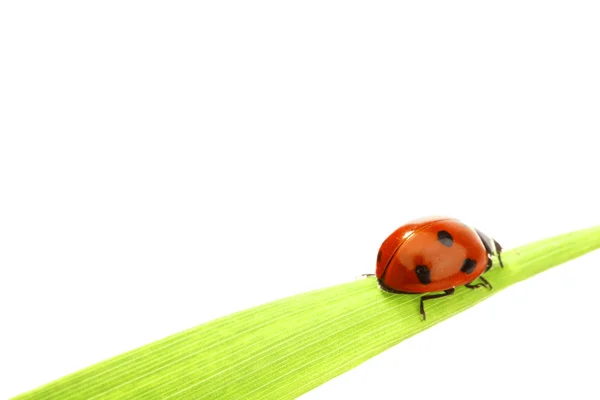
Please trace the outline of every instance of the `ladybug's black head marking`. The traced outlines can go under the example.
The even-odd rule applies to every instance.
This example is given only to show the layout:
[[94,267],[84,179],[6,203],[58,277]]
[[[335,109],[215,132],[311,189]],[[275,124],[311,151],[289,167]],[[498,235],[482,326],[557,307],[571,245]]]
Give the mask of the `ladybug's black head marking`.
[[438,241],[442,244],[447,247],[451,247],[453,244],[453,238],[450,233],[444,230],[440,230],[437,234]]
[[430,283],[431,282],[431,278],[430,271],[428,267],[424,265],[417,265],[415,269],[415,272],[421,284],[426,285]]

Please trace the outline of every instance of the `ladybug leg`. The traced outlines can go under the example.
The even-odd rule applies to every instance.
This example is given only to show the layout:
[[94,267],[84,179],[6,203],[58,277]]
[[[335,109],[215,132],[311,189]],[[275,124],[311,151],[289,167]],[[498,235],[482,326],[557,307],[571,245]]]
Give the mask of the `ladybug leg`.
[[490,289],[488,290],[492,290],[493,288],[490,282],[487,280],[482,276],[481,276],[478,278],[482,281],[481,283],[473,284],[472,283],[472,282],[465,284],[464,286],[471,289],[475,289],[480,287],[484,287]]
[[481,287],[488,287],[483,283],[478,283],[476,284],[468,283],[464,285],[464,286],[471,289],[475,289]]
[[488,262],[486,268],[484,272],[486,272],[490,270],[493,264],[493,262],[492,258],[490,254],[488,254]]
[[494,240],[494,242],[496,250],[498,260],[501,267],[501,268],[505,268],[504,267],[501,257],[502,247],[498,242]]
[[487,280],[482,276],[480,276],[479,279],[483,282],[484,286],[492,290],[493,288],[490,282]]
[[421,297],[420,304],[420,312],[423,316],[423,320],[426,320],[426,314],[424,308],[424,301],[427,300],[444,297],[447,296],[454,294],[455,290],[454,288],[446,290],[445,289],[444,293],[439,294],[427,295]]

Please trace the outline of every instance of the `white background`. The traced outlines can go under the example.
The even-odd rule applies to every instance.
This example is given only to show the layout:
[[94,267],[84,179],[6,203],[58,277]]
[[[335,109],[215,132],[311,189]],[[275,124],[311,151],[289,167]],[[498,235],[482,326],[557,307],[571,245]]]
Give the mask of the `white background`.
[[[372,270],[381,240],[405,221],[434,213],[455,216],[497,238],[507,248],[600,223],[597,138],[600,131],[600,10],[595,2],[519,1],[494,2],[289,2],[2,2],[0,9],[0,136],[1,399],[15,395],[94,363],[231,312],[301,292],[345,282]],[[513,287],[454,318],[407,341],[309,393],[304,399],[362,398],[481,399],[541,397],[598,399],[600,253],[593,253]]]

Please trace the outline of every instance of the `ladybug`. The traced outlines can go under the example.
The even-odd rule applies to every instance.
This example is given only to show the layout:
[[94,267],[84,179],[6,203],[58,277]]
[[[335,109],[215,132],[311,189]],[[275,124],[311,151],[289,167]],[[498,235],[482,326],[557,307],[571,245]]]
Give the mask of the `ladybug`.
[[[424,301],[454,294],[456,286],[463,286],[473,289],[483,286],[491,290],[492,286],[482,275],[492,267],[492,257],[497,256],[500,266],[503,267],[500,255],[502,251],[501,245],[478,230],[468,226],[455,218],[441,217],[427,217],[411,221],[396,229],[382,244],[377,255],[376,274],[380,288],[390,293],[417,294],[444,292],[424,295],[420,298],[420,313],[425,321]],[[472,284],[478,278],[480,283]]]

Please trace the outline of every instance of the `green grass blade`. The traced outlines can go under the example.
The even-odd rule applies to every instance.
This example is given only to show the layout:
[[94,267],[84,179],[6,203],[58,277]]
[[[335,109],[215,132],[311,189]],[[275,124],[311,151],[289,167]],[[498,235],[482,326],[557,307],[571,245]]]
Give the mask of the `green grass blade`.
[[89,367],[16,397],[20,399],[106,399],[121,398],[176,399],[183,398],[208,399],[293,399],[408,338],[470,307],[509,286],[600,247],[600,225],[539,241],[507,251],[503,255],[504,269],[494,268],[485,275],[494,284],[494,291],[458,288],[455,295],[430,302],[427,306],[428,320],[422,322],[418,309],[418,296],[389,294],[378,290],[375,279],[364,279],[279,300],[218,319],[174,335]]

